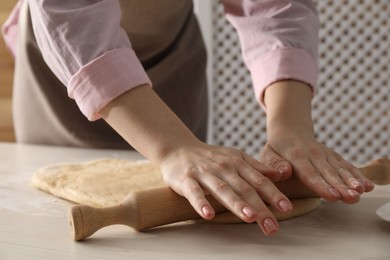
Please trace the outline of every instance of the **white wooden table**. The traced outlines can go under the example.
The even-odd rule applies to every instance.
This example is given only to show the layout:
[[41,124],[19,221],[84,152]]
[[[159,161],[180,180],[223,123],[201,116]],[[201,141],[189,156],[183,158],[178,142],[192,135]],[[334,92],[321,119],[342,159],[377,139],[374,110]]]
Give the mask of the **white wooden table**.
[[84,242],[75,242],[70,239],[66,214],[71,203],[51,196],[31,187],[30,180],[34,170],[48,164],[62,162],[79,162],[109,156],[132,159],[142,159],[140,155],[134,152],[107,150],[98,150],[0,143],[0,259],[133,259],[314,259],[390,259],[390,222],[386,222],[376,217],[375,210],[381,205],[390,201],[390,186],[377,187],[373,192],[366,194],[358,204],[350,205],[323,202],[319,209],[305,216],[282,222],[280,232],[272,237],[265,237],[255,224],[224,225],[179,223],[154,229],[141,233],[137,232],[126,226],[113,226],[102,229]]

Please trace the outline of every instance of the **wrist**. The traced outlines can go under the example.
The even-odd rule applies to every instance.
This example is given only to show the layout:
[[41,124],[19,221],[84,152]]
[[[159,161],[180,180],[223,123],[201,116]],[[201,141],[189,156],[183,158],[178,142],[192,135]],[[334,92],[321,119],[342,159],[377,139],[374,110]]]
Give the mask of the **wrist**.
[[311,109],[312,91],[310,86],[304,83],[292,80],[278,81],[274,83],[267,88],[264,98],[267,108],[267,132],[269,137],[288,135],[301,136],[299,135],[310,136],[314,136],[314,129],[311,114]]
[[180,155],[185,153],[186,151],[195,149],[204,145],[204,143],[198,139],[196,138],[181,138],[178,140],[164,140],[166,141],[160,143],[158,147],[155,148],[155,155],[151,160],[154,164],[158,165],[162,165],[166,161],[171,159],[176,160],[180,157]]
[[281,117],[282,118],[273,118],[272,120],[268,119],[267,122],[267,134],[268,138],[286,136],[306,136],[306,137],[315,135],[313,122],[311,118],[288,118],[290,117],[285,118]]
[[314,128],[309,124],[305,125],[299,124],[286,124],[282,123],[282,124],[277,123],[269,126],[267,126],[267,139],[269,140],[273,140],[283,138],[294,138],[292,139],[301,138],[313,138],[315,137]]

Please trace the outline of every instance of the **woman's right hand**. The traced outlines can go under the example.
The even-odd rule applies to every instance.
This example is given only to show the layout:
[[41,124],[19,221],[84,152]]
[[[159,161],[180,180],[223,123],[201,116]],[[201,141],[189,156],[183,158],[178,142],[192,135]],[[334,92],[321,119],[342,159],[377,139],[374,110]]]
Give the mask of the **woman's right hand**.
[[180,195],[186,197],[198,214],[204,218],[209,219],[213,218],[215,214],[214,210],[205,196],[210,194],[229,210],[244,221],[250,223],[256,221],[264,233],[268,235],[275,233],[279,228],[277,221],[266,205],[266,202],[282,213],[292,210],[292,205],[287,197],[278,190],[269,178],[279,178],[279,173],[271,170],[259,162],[243,152],[237,149],[213,146],[200,142],[196,145],[192,145],[188,147],[183,147],[173,150],[162,159],[159,165],[166,183],[176,192]]

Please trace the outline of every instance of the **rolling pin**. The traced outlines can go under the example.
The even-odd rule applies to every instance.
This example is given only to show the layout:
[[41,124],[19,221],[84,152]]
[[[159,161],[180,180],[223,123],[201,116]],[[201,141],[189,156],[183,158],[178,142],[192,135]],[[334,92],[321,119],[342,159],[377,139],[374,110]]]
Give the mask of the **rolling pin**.
[[[192,207],[186,198],[179,195],[168,187],[151,189],[139,191],[131,193],[119,204],[114,206],[103,208],[95,208],[84,205],[76,205],[71,208],[68,216],[71,234],[72,238],[77,241],[82,240],[90,236],[98,230],[109,225],[120,224],[126,225],[138,231],[144,230],[150,228],[177,222],[201,218],[198,214]],[[370,163],[360,169],[368,179],[372,180],[376,184],[390,184],[390,160],[382,158]],[[318,197],[313,193],[306,189],[298,188],[292,191],[291,187],[300,187],[298,179],[287,182],[276,183],[277,187],[289,198],[303,198]],[[214,209],[216,214],[228,211],[210,195],[207,198]]]
[[[95,208],[84,205],[77,205],[72,207],[69,213],[69,220],[72,238],[78,241],[86,238],[90,236],[98,230],[106,226],[117,224],[121,224],[129,226],[138,231],[162,225],[193,219],[200,218],[198,214],[191,206],[187,199],[177,194],[170,187],[163,187],[138,191],[130,193],[120,204],[114,206],[102,208]],[[222,205],[218,203],[212,197],[208,197],[209,201],[213,207],[216,213],[225,212],[226,210]]]

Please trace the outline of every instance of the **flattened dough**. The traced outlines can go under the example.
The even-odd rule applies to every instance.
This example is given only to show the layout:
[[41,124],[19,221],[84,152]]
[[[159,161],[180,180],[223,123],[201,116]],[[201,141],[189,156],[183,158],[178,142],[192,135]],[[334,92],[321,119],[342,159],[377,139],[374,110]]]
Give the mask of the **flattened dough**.
[[[130,193],[134,191],[166,186],[158,169],[152,163],[145,161],[130,161],[112,158],[106,158],[88,162],[50,165],[42,168],[36,171],[33,176],[32,181],[33,186],[39,189],[61,198],[85,205],[96,207],[108,207],[119,203]],[[303,215],[312,211],[320,205],[321,200],[316,198],[298,199],[292,200],[294,210],[288,214],[281,214],[275,211],[274,212],[278,220],[283,220]],[[229,212],[217,215],[211,222],[224,223],[238,223],[242,221]]]
[[106,158],[82,163],[67,163],[51,165],[42,168],[36,171],[32,178],[32,183],[34,187],[54,195],[77,203],[94,207],[108,207],[119,203],[131,192],[139,190],[166,186],[158,169],[150,163],[146,161],[130,161],[112,158]]

